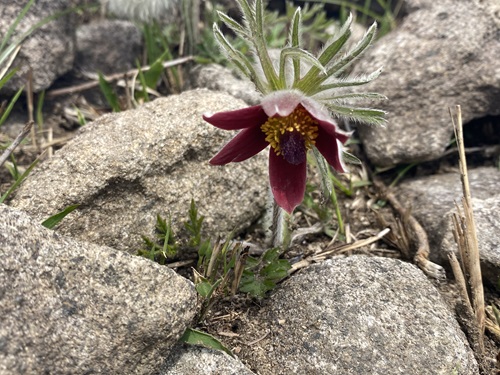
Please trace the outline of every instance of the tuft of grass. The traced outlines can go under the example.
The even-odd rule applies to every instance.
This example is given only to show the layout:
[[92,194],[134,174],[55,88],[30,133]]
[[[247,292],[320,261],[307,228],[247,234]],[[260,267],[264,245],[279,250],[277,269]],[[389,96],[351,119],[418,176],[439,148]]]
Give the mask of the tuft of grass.
[[[232,240],[233,234],[229,234],[225,240],[218,239],[214,242],[203,235],[203,227],[204,217],[200,214],[193,199],[192,199],[184,226],[187,239],[174,234],[170,219],[165,219],[158,215],[156,222],[154,239],[143,236],[145,248],[139,250],[137,254],[163,265],[173,264],[183,250],[197,250],[196,266],[193,270],[193,280],[201,303],[197,321],[202,322],[216,302],[227,295],[235,295],[238,291],[256,298],[264,298],[266,293],[274,289],[278,282],[286,278],[291,267],[288,261],[280,258],[279,249],[269,249],[259,257],[248,256],[248,248],[243,246],[241,242]],[[181,339],[182,342],[203,346],[224,351],[231,355],[230,351],[216,339],[206,333],[189,328]]]
[[484,334],[486,322],[484,298],[477,233],[475,223],[466,162],[461,112],[460,105],[449,109],[453,125],[459,153],[459,162],[462,186],[463,190],[462,209],[456,204],[457,212],[452,216],[453,226],[453,235],[458,247],[459,262],[454,252],[450,251],[448,256],[460,293],[465,309],[469,316],[475,318],[475,329],[471,329],[468,333],[476,352],[479,356],[478,363],[484,355]]
[[280,254],[277,249],[270,249],[258,257],[248,256],[248,248],[243,246],[241,242],[234,241],[232,232],[223,240],[218,238],[215,242],[203,235],[203,226],[204,216],[200,215],[194,201],[192,199],[184,227],[188,238],[182,238],[174,234],[170,220],[165,219],[158,215],[155,230],[155,239],[143,236],[144,248],[139,250],[137,254],[164,265],[175,262],[182,250],[186,251],[190,249],[197,251],[196,266],[193,270],[193,277],[197,292],[202,299],[202,306],[199,321],[203,319],[216,301],[219,296],[235,295],[238,291],[259,298],[265,297],[265,293],[273,289],[277,283],[287,276],[287,272],[290,266],[288,261],[280,258]]
[[142,237],[146,248],[138,251],[138,254],[147,258],[160,264],[165,265],[169,259],[173,259],[177,255],[178,247],[173,231],[170,219],[165,219],[158,215],[157,216],[155,231],[155,239],[151,239],[145,236]]

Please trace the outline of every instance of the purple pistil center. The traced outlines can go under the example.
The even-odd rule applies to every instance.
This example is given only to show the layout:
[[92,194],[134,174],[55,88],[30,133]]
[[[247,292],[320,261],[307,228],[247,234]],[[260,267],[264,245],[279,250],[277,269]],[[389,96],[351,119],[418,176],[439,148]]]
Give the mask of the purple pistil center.
[[306,157],[307,151],[305,143],[303,138],[300,133],[295,131],[291,132],[286,131],[280,138],[280,145],[281,153],[287,162],[294,165],[298,165],[306,161]]

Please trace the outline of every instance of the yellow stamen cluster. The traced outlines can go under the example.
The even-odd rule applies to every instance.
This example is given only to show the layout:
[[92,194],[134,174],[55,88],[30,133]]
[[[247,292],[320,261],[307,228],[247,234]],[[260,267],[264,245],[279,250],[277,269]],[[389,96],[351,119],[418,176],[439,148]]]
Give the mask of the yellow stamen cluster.
[[270,118],[261,126],[261,130],[265,133],[266,137],[265,139],[275,151],[277,155],[281,155],[280,138],[287,132],[299,132],[303,139],[304,139],[306,150],[309,150],[314,143],[318,135],[318,124],[303,107],[299,106],[290,115],[283,117],[274,117]]

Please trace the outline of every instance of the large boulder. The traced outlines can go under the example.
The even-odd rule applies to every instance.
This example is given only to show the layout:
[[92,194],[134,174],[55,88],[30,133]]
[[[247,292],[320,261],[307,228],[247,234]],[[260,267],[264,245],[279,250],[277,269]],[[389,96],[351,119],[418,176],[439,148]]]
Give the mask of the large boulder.
[[[398,194],[406,198],[408,207],[412,213],[422,224],[428,235],[431,251],[431,260],[444,265],[448,263],[447,252],[456,250],[456,246],[452,232],[452,215],[456,211],[455,202],[461,207],[461,199],[463,195],[459,172],[417,178],[402,183],[398,189]],[[484,279],[489,281],[493,285],[497,284],[500,273],[500,237],[498,236],[500,224],[500,195],[498,189],[500,182],[500,173],[498,169],[493,167],[482,167],[474,169],[469,169],[468,173],[473,204],[473,208],[476,224],[483,275]]]
[[129,21],[113,20],[99,20],[88,24],[82,25],[77,29],[76,34],[77,51],[75,64],[77,68],[87,72],[100,72],[107,74],[123,72],[135,67],[135,61],[140,56],[142,44],[142,37],[139,28],[133,23]]
[[164,357],[191,323],[196,311],[196,294],[192,284],[169,269],[142,258],[106,247],[77,241],[60,235],[41,226],[26,214],[5,205],[0,205],[0,310],[2,320],[0,327],[0,374],[72,374],[76,373],[129,374],[150,374],[162,364]]
[[500,5],[496,2],[473,0],[409,0],[405,2],[408,15],[397,29],[381,39],[365,54],[357,65],[353,74],[372,71],[383,66],[384,70],[380,77],[363,89],[382,93],[390,98],[386,102],[373,104],[388,111],[387,128],[361,125],[359,131],[363,145],[371,161],[378,166],[391,166],[396,164],[431,160],[441,155],[454,135],[448,110],[450,106],[461,105],[464,123],[477,118],[500,114],[500,59]]
[[142,247],[142,235],[153,237],[157,214],[171,219],[175,233],[185,226],[191,199],[195,200],[200,214],[205,216],[205,227],[210,235],[225,235],[232,231],[247,227],[260,216],[267,202],[268,190],[267,158],[264,152],[244,162],[222,166],[212,166],[207,162],[236,133],[217,129],[202,120],[202,114],[245,107],[245,103],[225,94],[202,89],[158,99],[135,110],[103,116],[83,128],[79,134],[51,158],[37,167],[20,188],[11,204],[28,212],[41,221],[70,205],[79,204],[79,208],[64,219],[57,229],[59,233],[133,253]]
[[[37,92],[48,88],[58,77],[72,69],[75,55],[75,33],[76,25],[74,21],[75,12],[67,12],[73,7],[77,6],[82,0],[40,0],[35,2],[19,23],[9,43],[15,42],[25,33],[37,24],[51,16],[56,16],[53,20],[35,30],[30,36],[25,39],[19,52],[11,67],[19,69],[17,73],[3,88],[6,92],[14,91],[26,84],[26,75],[31,68],[33,76],[33,90]],[[0,35],[5,35],[27,2],[23,1],[0,0]]]
[[247,334],[243,340],[257,341],[245,356],[244,361],[264,375],[280,374],[370,374],[375,375],[408,374],[451,374],[457,371],[461,374],[478,374],[478,366],[467,340],[449,307],[442,299],[439,292],[416,266],[394,259],[362,256],[352,256],[345,258],[336,258],[307,268],[284,283],[267,301],[256,320],[249,325],[258,327],[259,331],[249,330],[254,337]]

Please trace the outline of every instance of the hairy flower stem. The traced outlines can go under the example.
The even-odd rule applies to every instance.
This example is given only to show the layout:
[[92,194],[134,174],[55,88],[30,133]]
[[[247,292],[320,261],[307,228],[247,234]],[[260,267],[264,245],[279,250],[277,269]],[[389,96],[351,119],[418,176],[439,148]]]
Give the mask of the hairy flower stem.
[[334,206],[339,227],[339,230],[340,234],[345,234],[345,229],[341,213],[336,194],[335,187],[332,187],[331,192],[331,199]]
[[290,235],[288,226],[289,222],[290,215],[278,205],[276,201],[273,198],[272,215],[272,247],[279,248],[283,251],[287,249],[290,244]]

